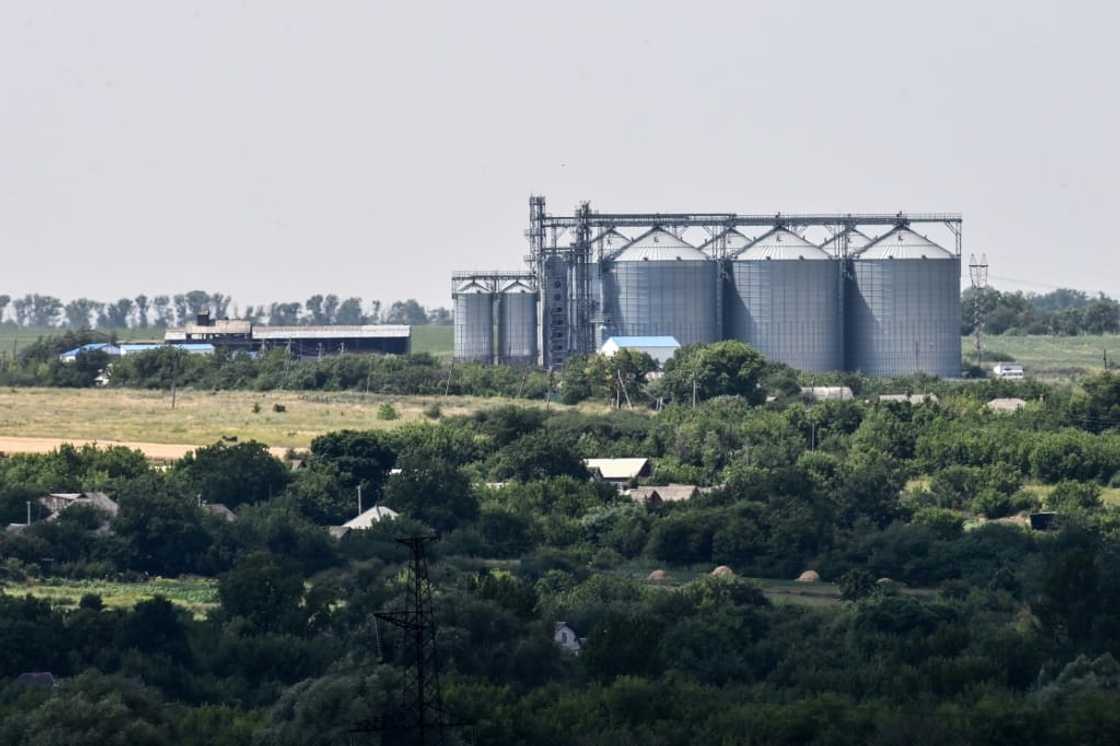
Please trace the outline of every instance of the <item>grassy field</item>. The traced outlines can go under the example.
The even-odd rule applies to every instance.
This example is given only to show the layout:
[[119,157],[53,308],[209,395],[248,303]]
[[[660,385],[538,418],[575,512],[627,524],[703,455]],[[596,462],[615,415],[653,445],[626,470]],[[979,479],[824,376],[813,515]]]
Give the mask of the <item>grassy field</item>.
[[45,581],[33,581],[0,585],[0,591],[8,595],[21,597],[27,595],[48,600],[52,605],[64,607],[76,607],[81,597],[90,593],[100,595],[105,606],[112,608],[130,608],[139,602],[160,595],[188,610],[197,618],[201,618],[218,605],[216,581],[206,578],[186,578],[170,579],[157,578],[141,583],[125,583],[105,581],[53,579]]
[[[88,389],[0,388],[0,436],[11,438],[68,438],[88,440],[198,445],[212,443],[224,436],[236,436],[242,440],[253,439],[279,448],[307,447],[316,435],[339,429],[381,429],[425,419],[424,409],[437,403],[443,415],[459,415],[514,402],[528,406],[545,406],[543,402],[473,397],[390,397],[363,393],[229,392],[179,392],[175,410],[170,408],[170,394],[160,391]],[[388,421],[377,418],[379,406],[391,402],[400,418]],[[605,405],[580,404],[583,411],[605,411]],[[283,412],[273,411],[278,404],[285,408]]]
[[[1120,335],[1089,335],[1074,337],[1038,336],[988,336],[983,339],[985,354],[998,353],[1011,356],[1017,362],[1023,364],[1028,376],[1045,379],[1058,379],[1076,377],[1103,368],[1103,356],[1106,349],[1111,362],[1114,358],[1120,362]],[[974,338],[962,338],[962,350],[968,360],[972,360],[974,353]]]
[[428,353],[440,357],[450,357],[453,352],[453,326],[447,325],[443,326],[412,326],[411,350],[415,353]]

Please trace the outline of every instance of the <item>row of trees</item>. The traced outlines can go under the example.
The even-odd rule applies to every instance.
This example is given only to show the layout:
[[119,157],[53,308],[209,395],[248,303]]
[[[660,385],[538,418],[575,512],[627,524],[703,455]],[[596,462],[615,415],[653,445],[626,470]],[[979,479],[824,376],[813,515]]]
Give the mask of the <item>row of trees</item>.
[[98,328],[111,329],[167,327],[191,322],[199,313],[208,313],[214,318],[235,318],[277,325],[375,324],[380,323],[417,325],[451,323],[450,311],[441,307],[428,309],[413,299],[394,302],[385,309],[377,299],[367,304],[359,297],[342,298],[333,294],[315,294],[303,302],[277,302],[239,308],[227,294],[193,290],[185,294],[148,296],[143,294],[110,302],[104,302],[82,297],[66,303],[50,295],[30,294],[16,298],[0,294],[0,321],[23,327],[63,327],[71,329]]
[[962,293],[962,336],[974,333],[977,311],[981,311],[984,321],[983,331],[990,334],[1023,334],[1071,336],[1083,334],[1110,334],[1120,332],[1120,303],[1103,293],[1094,298],[1079,290],[1059,289],[1043,294],[1016,292],[1002,292],[993,288],[980,289],[970,288]]

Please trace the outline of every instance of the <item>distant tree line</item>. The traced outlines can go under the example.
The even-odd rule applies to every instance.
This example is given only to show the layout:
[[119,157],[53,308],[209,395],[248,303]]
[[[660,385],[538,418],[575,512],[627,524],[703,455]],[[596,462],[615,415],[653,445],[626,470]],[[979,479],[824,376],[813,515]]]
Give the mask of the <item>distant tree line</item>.
[[1002,292],[993,288],[979,289],[969,288],[962,293],[961,333],[966,336],[974,333],[978,309],[982,314],[984,332],[992,335],[1013,334],[1072,336],[1086,334],[1106,334],[1120,332],[1120,303],[1103,293],[1093,298],[1083,291],[1063,288],[1043,294],[1017,292]]
[[443,307],[427,308],[414,299],[397,301],[386,307],[377,299],[367,303],[360,297],[343,298],[334,294],[315,294],[303,301],[283,302],[239,307],[230,296],[219,292],[193,290],[184,294],[148,296],[144,294],[105,302],[83,297],[66,302],[51,295],[27,294],[19,298],[0,293],[0,323],[25,327],[39,327],[123,329],[164,328],[188,323],[201,313],[208,313],[214,318],[233,318],[274,325],[389,324],[451,324],[451,312]]

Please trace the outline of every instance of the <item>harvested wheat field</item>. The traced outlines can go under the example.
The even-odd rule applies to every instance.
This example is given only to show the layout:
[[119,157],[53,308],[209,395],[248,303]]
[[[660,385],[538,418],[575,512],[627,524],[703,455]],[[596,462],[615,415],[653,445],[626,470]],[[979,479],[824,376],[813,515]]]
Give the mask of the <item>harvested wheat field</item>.
[[[307,447],[315,436],[338,429],[381,429],[418,421],[437,416],[463,415],[514,401],[476,397],[391,397],[362,393],[274,392],[179,392],[174,410],[169,392],[110,389],[82,389],[8,388],[0,391],[0,451],[11,453],[50,450],[62,442],[112,442],[132,445],[157,458],[177,458],[193,446],[209,444],[225,437],[260,441],[279,450]],[[390,404],[397,418],[385,419],[384,404]],[[540,401],[518,401],[527,406],[545,406]]]

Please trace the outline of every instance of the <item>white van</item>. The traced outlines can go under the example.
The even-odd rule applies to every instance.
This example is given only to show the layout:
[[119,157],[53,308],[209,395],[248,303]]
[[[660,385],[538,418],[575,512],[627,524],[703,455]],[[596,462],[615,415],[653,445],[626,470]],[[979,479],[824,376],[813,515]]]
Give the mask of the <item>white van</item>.
[[1014,363],[997,363],[993,368],[993,374],[995,378],[1002,379],[1020,380],[1025,378],[1023,365]]

